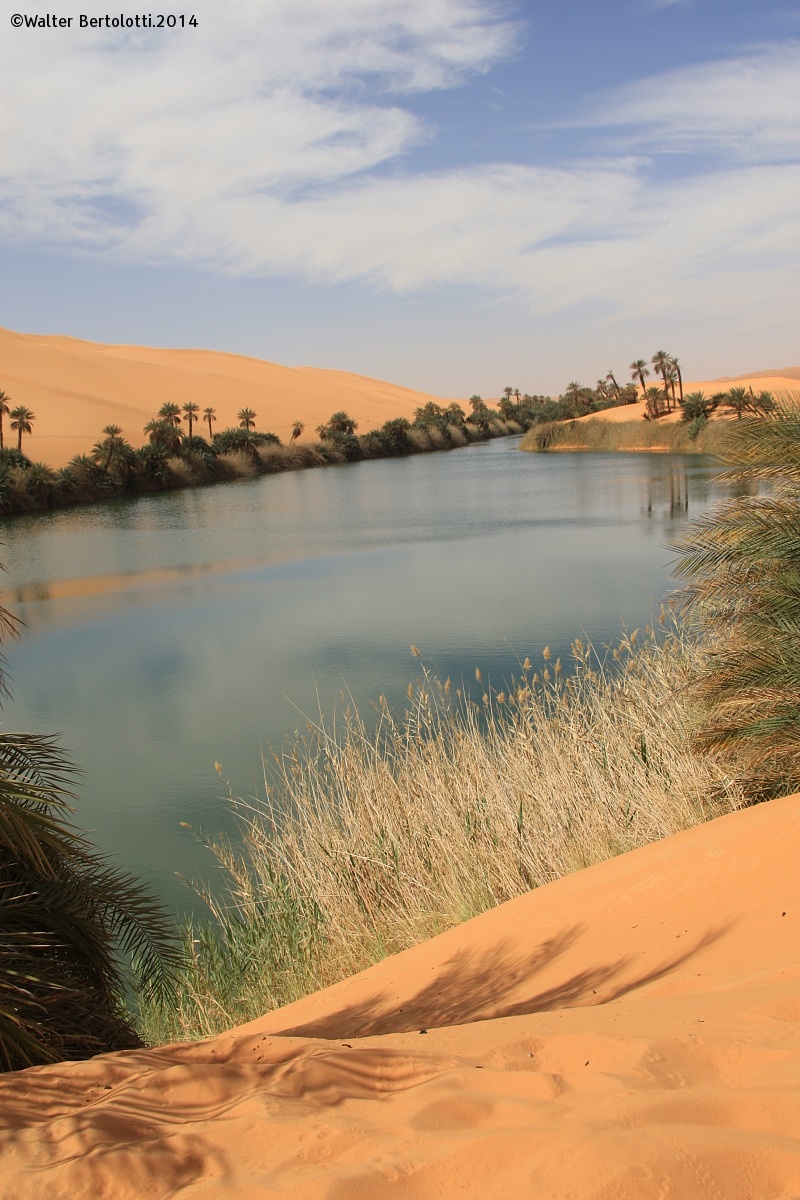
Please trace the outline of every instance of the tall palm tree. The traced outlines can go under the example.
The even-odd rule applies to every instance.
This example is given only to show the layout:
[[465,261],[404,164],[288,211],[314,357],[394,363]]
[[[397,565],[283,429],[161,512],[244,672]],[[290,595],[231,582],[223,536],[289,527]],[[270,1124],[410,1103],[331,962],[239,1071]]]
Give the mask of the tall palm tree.
[[638,359],[633,361],[630,365],[631,375],[632,380],[639,382],[642,388],[642,397],[644,398],[647,390],[647,386],[645,380],[650,374],[646,361],[642,359]]
[[304,430],[305,426],[303,422],[299,420],[297,420],[293,423],[290,440],[290,444],[301,436]]
[[4,391],[0,390],[0,450],[4,449],[3,430],[3,417],[10,414],[10,403],[11,397]]
[[619,396],[620,392],[620,388],[611,369],[610,369],[605,377],[606,381],[610,382],[612,387],[614,396]]
[[157,416],[164,421],[176,428],[180,427],[181,419],[179,406],[172,402],[165,402],[159,410]]
[[657,372],[662,375],[664,390],[667,400],[668,412],[671,407],[669,403],[670,392],[668,378],[668,372],[671,361],[671,356],[667,351],[659,350],[652,357],[651,361]]
[[188,438],[190,449],[192,440],[193,423],[199,411],[199,405],[191,401],[187,401],[183,406],[182,411],[187,416],[188,428]]
[[732,750],[740,757],[731,763],[731,770],[746,769],[756,796],[786,794],[800,788],[800,586],[800,568],[800,398],[796,397],[758,415],[749,415],[731,424],[726,444],[726,456],[735,469],[737,478],[752,485],[768,483],[768,495],[745,495],[725,502],[694,522],[677,547],[681,554],[676,573],[689,582],[684,603],[711,641],[711,652],[694,688],[706,715],[697,734],[701,747],[726,751],[726,764]]
[[33,422],[36,415],[23,404],[10,411],[10,415],[11,419],[10,426],[12,430],[18,432],[18,451],[21,452],[22,440],[23,434],[31,435]]
[[249,431],[255,428],[256,412],[248,407],[245,407],[237,413],[237,419],[241,428]]
[[203,411],[203,419],[207,422],[209,430],[209,441],[213,438],[212,422],[216,421],[215,409],[212,407],[206,407]]
[[678,358],[675,356],[671,356],[671,365],[677,376],[679,391],[680,402],[682,403],[684,397],[683,392],[682,375]]

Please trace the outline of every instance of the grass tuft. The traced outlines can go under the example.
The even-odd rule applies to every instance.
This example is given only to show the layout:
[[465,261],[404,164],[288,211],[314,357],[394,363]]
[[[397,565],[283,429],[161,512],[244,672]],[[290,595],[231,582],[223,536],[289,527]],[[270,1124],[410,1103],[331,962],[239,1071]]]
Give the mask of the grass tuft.
[[693,721],[689,684],[703,661],[703,650],[676,629],[626,635],[602,660],[579,639],[574,643],[572,669],[568,674],[544,657],[538,672],[526,658],[520,676],[498,691],[483,681],[478,704],[423,668],[404,713],[396,716],[381,697],[375,726],[352,709],[330,727],[322,721],[265,767],[266,799],[253,803],[230,797],[242,823],[242,848],[223,842],[210,844],[226,882],[222,898],[206,897],[210,918],[186,929],[178,1000],[166,1007],[144,997],[138,1027],[145,1040],[155,1043],[210,1035],[305,995],[543,883],[743,806],[746,796],[720,757],[693,752],[687,733]]

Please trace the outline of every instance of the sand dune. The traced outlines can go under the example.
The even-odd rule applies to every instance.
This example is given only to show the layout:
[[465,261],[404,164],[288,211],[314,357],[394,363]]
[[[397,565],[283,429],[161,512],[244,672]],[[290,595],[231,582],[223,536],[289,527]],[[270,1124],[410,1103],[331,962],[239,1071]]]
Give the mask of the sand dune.
[[412,417],[414,409],[437,397],[359,375],[315,368],[291,368],[252,358],[205,350],[166,350],[132,346],[109,346],[66,337],[21,334],[0,328],[0,387],[12,397],[12,407],[23,403],[37,416],[32,436],[22,446],[31,457],[57,467],[65,464],[73,455],[89,451],[106,424],[118,423],[131,443],[139,446],[146,440],[142,429],[166,400],[182,405],[189,400],[217,410],[216,430],[236,424],[236,412],[248,406],[258,414],[258,426],[288,440],[294,420],[304,421],[307,436],[334,412],[345,409],[365,432],[396,416]]
[[[134,446],[145,442],[144,427],[166,400],[182,405],[191,399],[201,408],[216,408],[216,430],[236,424],[236,413],[246,406],[257,412],[259,428],[270,430],[286,441],[295,420],[304,421],[307,437],[334,412],[343,409],[356,419],[363,433],[396,416],[412,417],[415,409],[432,400],[441,404],[443,398],[351,373],[307,367],[291,368],[257,359],[217,351],[105,345],[62,336],[23,334],[0,328],[0,388],[10,395],[13,405],[25,404],[36,416],[33,435],[25,438],[24,448],[31,458],[58,468],[74,455],[89,452],[106,424],[117,423]],[[684,390],[702,389],[709,393],[740,383],[779,392],[800,383],[800,368],[786,368],[733,378],[687,383]],[[643,404],[604,411],[603,420],[630,420],[642,416]],[[199,432],[207,435],[207,426],[200,424]]]
[[800,889],[796,863],[800,838],[800,795],[719,819],[546,886],[342,983],[215,1039],[22,1072],[0,1079],[4,1198],[19,1200],[86,1196],[220,1198],[290,1197],[333,1200],[540,1197],[547,1200],[786,1199],[800,1195]]
[[[716,379],[684,382],[684,394],[699,390],[710,396],[719,391],[726,391],[736,386],[751,387],[755,393],[765,390],[777,395],[789,392],[800,393],[800,367],[752,372],[743,376],[721,377]],[[602,411],[579,419],[583,420],[600,419],[616,422],[622,422],[644,418],[645,401],[639,401],[633,405],[627,405]],[[677,411],[667,415],[660,420],[675,421],[681,420],[681,412]],[[647,380],[648,385],[659,386],[659,378]],[[724,410],[719,410],[718,416],[724,415]]]

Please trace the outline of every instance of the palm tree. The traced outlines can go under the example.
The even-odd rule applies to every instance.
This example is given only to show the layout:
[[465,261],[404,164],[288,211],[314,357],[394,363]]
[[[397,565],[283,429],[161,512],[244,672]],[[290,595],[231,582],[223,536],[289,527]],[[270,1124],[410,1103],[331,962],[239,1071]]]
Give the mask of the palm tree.
[[317,427],[316,431],[323,441],[338,434],[343,435],[354,435],[358,427],[357,422],[344,411],[340,410],[331,415],[327,423]]
[[743,412],[751,408],[751,396],[745,387],[732,387],[725,396],[722,403],[736,412],[737,420],[741,420]]
[[666,351],[660,350],[653,355],[651,361],[656,369],[662,376],[664,387],[664,391],[667,398],[668,412],[670,408],[669,399],[670,395],[668,377],[668,372],[671,361],[671,357]]
[[648,420],[653,420],[657,419],[663,415],[662,406],[666,406],[668,398],[664,389],[654,386],[650,386],[647,390],[645,397],[646,406],[645,415]]
[[303,422],[297,419],[293,424],[291,433],[290,444],[292,443],[301,436],[304,430],[305,426]]
[[208,424],[209,432],[209,440],[212,440],[213,436],[212,422],[216,421],[215,409],[212,407],[206,407],[203,411],[203,417]]
[[154,418],[144,427],[144,431],[149,437],[150,444],[161,448],[171,454],[178,454],[181,446],[181,432],[170,420]]
[[118,425],[112,424],[104,427],[102,431],[106,436],[104,440],[97,443],[93,449],[93,456],[96,461],[104,456],[103,469],[107,472],[112,459],[118,446],[125,443],[122,437],[122,429]]
[[3,430],[3,417],[10,414],[10,403],[11,397],[4,391],[0,390],[0,450],[4,449]]
[[237,413],[237,419],[239,422],[240,428],[249,431],[255,428],[255,423],[256,413],[247,406]]
[[178,405],[171,402],[165,402],[159,410],[157,415],[161,420],[166,422],[175,428],[179,427],[181,422],[180,409]]
[[611,369],[610,369],[605,377],[606,381],[611,383],[613,391],[615,397],[619,396],[620,392],[620,388]]
[[183,405],[182,411],[186,415],[188,423],[188,437],[189,447],[191,450],[193,423],[199,411],[199,405],[193,402],[189,401]]
[[[0,737],[0,967],[0,1070],[14,1070],[64,1059],[86,1058],[103,1051],[131,1048],[141,1044],[124,1011],[124,979],[120,956],[130,958],[141,981],[157,995],[167,996],[178,957],[169,916],[140,883],[108,866],[71,822],[73,794],[68,788],[75,769],[51,737],[1,732]],[[16,621],[0,608],[0,632],[5,636],[16,633]],[[0,669],[0,690],[5,690],[5,680]]]
[[34,413],[25,406],[21,405],[10,411],[10,415],[11,419],[10,426],[12,430],[18,432],[18,444],[17,449],[21,453],[22,440],[23,434],[31,435],[33,422],[36,419]]
[[800,789],[800,588],[798,584],[798,547],[800,543],[800,401],[796,398],[760,415],[749,415],[731,425],[725,451],[740,480],[753,486],[768,483],[769,495],[744,495],[726,502],[695,521],[677,547],[681,555],[676,574],[689,581],[684,603],[710,641],[711,652],[694,688],[706,715],[697,734],[700,747],[736,754],[730,770],[746,769],[756,798]]
[[680,402],[683,403],[683,395],[682,374],[680,368],[679,361],[676,356],[672,356],[671,361],[671,365],[677,376],[679,391]]
[[642,389],[642,398],[644,398],[647,388],[645,380],[650,374],[646,361],[642,359],[638,359],[633,361],[630,365],[631,377],[634,381],[638,381],[641,385]]

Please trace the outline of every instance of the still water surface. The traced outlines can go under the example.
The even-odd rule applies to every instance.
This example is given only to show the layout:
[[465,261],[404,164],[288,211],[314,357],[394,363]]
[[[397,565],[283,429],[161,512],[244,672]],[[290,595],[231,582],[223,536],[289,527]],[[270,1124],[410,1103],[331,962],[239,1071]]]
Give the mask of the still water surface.
[[535,662],[545,644],[564,655],[582,630],[599,646],[618,635],[623,620],[630,627],[647,623],[671,588],[669,540],[726,490],[716,465],[698,457],[519,453],[517,439],[504,439],[447,453],[363,463],[3,520],[7,573],[0,599],[27,623],[21,642],[7,647],[14,699],[4,712],[6,728],[59,734],[81,768],[79,822],[120,865],[148,879],[169,905],[190,907],[192,897],[174,873],[212,875],[209,856],[180,822],[214,833],[232,828],[215,759],[240,795],[259,791],[261,756],[306,726],[304,714],[331,714],[346,686],[367,716],[381,692],[398,706],[418,669],[410,643],[443,678],[473,680],[476,664],[499,688],[528,653]]

